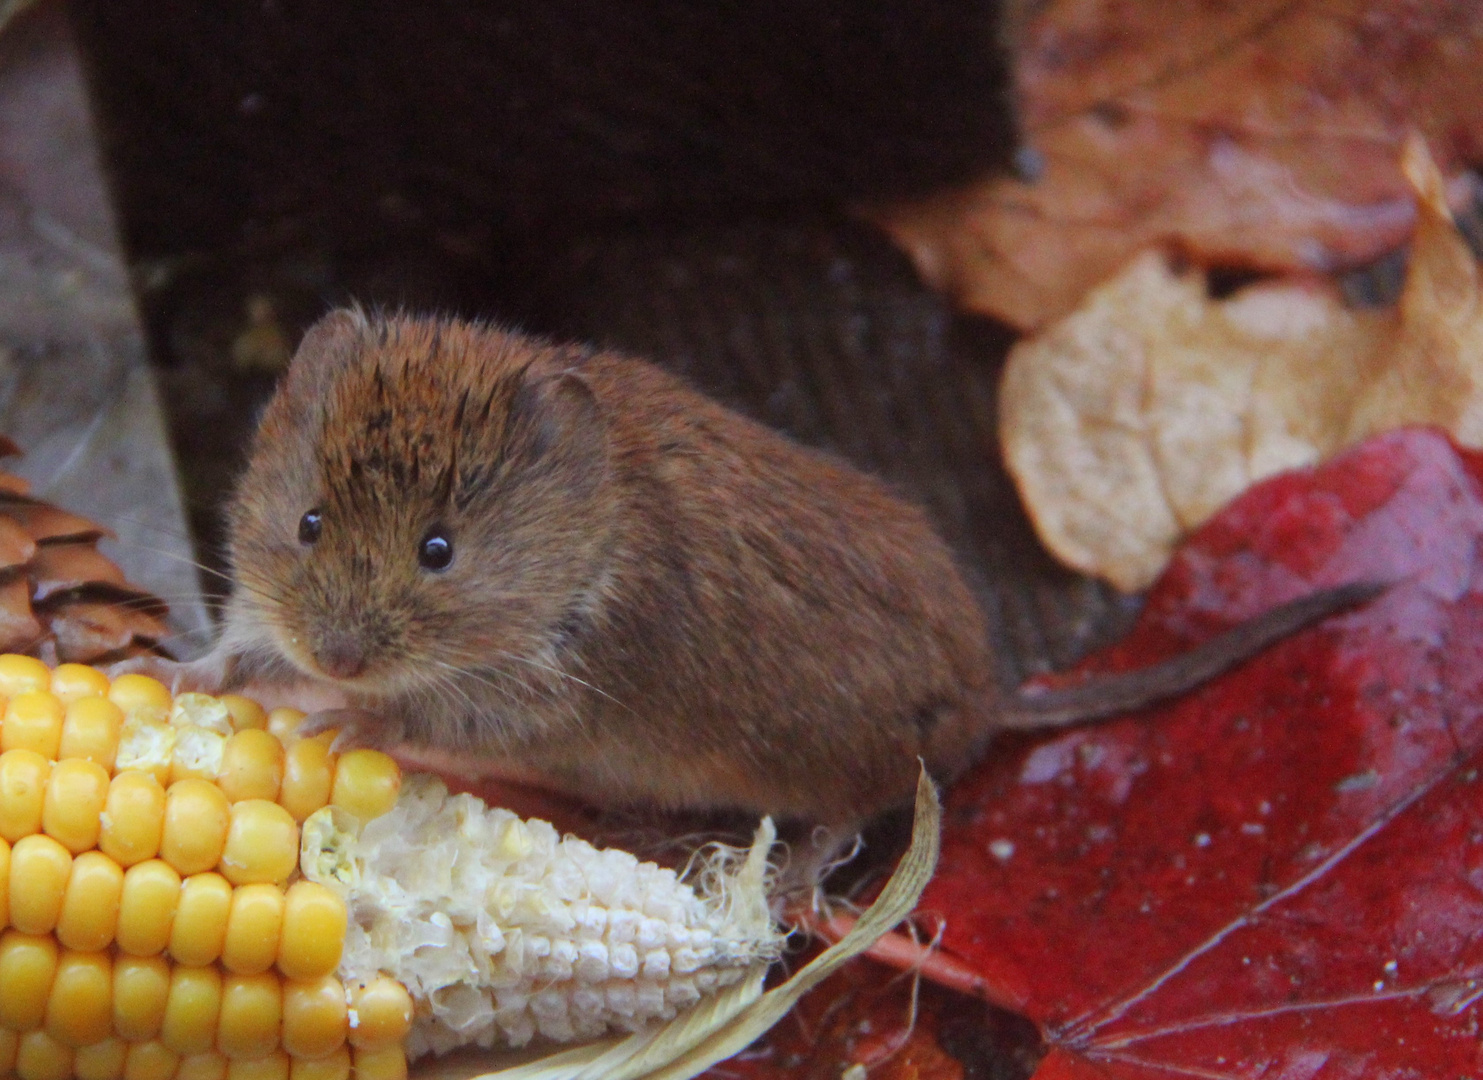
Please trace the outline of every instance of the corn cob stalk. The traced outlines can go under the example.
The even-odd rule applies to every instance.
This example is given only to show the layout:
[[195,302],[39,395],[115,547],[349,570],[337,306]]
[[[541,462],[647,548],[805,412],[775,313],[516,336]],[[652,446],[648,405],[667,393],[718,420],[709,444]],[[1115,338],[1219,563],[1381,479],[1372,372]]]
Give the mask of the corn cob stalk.
[[0,655],[0,938],[0,1076],[99,1078],[291,1077],[295,1080],[404,1077],[407,1056],[464,1046],[519,1045],[538,1035],[553,1040],[590,1040],[609,1031],[647,1031],[730,985],[726,1017],[760,994],[762,975],[782,944],[768,914],[763,883],[770,824],[745,860],[725,856],[712,864],[700,892],[667,870],[557,834],[553,828],[448,792],[434,778],[412,777],[404,787],[393,760],[374,751],[330,752],[328,736],[297,740],[293,709],[268,714],[246,698],[171,694],[157,681],[130,674],[110,682],[95,669]]

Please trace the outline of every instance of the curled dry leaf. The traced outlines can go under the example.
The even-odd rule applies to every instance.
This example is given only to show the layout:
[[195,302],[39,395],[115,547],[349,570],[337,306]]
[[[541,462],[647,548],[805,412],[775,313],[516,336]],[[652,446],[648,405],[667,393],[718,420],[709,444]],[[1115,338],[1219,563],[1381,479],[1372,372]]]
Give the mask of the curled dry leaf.
[[1406,424],[1439,424],[1465,445],[1483,445],[1483,314],[1478,265],[1448,215],[1442,178],[1418,140],[1411,141],[1404,158],[1418,198],[1419,224],[1404,294],[1396,309],[1382,312],[1350,311],[1332,287],[1318,280],[1253,286],[1224,301],[1211,300],[1199,272],[1176,273],[1157,253],[1146,253],[1092,293],[1077,312],[1014,349],[1006,368],[1000,408],[1003,452],[1043,540],[1061,560],[1129,591],[1147,586],[1164,566],[1179,538],[1261,477],[1319,461],[1379,430]]
[[1394,157],[1405,132],[1418,122],[1449,173],[1483,156],[1483,9],[1478,0],[1335,0],[1259,0],[1248,4],[1182,5],[1056,0],[1033,8],[1022,27],[1011,30],[1021,122],[1033,179],[991,178],[914,203],[881,208],[871,214],[915,260],[922,275],[967,307],[1030,331],[1074,308],[1086,291],[1148,245],[1171,244],[1203,264],[1222,263],[1277,271],[1326,270],[1370,260],[1403,241],[1413,223],[1410,202]]

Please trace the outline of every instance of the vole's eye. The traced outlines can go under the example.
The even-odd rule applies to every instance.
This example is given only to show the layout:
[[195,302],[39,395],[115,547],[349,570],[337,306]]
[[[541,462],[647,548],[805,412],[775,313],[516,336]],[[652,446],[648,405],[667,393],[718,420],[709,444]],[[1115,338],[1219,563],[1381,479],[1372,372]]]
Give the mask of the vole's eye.
[[320,537],[322,529],[322,521],[320,512],[316,510],[310,510],[304,514],[299,523],[298,530],[298,538],[301,543],[307,545],[315,543]]
[[434,526],[420,542],[418,553],[418,561],[423,568],[434,571],[445,570],[453,561],[453,546],[446,528]]

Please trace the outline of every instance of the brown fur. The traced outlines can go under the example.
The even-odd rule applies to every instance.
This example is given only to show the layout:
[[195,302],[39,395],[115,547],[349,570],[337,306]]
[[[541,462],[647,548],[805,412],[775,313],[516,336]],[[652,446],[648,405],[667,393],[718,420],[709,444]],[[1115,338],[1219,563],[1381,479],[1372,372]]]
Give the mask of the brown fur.
[[[1048,728],[1127,710],[1189,689],[1287,634],[1379,591],[1361,582],[1300,597],[1159,665],[1054,691],[1000,696],[994,683],[983,616],[926,517],[871,478],[717,405],[651,364],[612,353],[563,347],[491,327],[441,320],[336,312],[310,330],[264,419],[230,517],[236,584],[221,642],[192,672],[205,684],[308,675],[344,691],[355,708],[311,717],[317,726],[351,726],[359,740],[488,758],[597,802],[760,812],[847,828],[911,797],[919,758],[943,781],[970,765],[996,728]],[[419,567],[417,548],[434,525],[449,530],[455,559],[442,573]],[[310,508],[323,517],[319,540],[301,544],[297,524]]]
[[[221,647],[235,659],[240,676],[289,668],[323,678],[317,655],[350,637],[368,658],[365,674],[341,684],[412,743],[498,756],[590,798],[692,808],[728,807],[847,825],[910,797],[920,755],[939,778],[957,774],[990,731],[991,667],[983,618],[945,547],[921,513],[866,476],[718,406],[651,364],[615,354],[560,347],[494,328],[406,317],[374,321],[342,311],[312,329],[265,417],[231,517],[237,590]],[[451,529],[455,561],[441,574],[417,566],[417,543],[434,523]],[[312,547],[297,541],[299,517],[319,507],[324,531]]]

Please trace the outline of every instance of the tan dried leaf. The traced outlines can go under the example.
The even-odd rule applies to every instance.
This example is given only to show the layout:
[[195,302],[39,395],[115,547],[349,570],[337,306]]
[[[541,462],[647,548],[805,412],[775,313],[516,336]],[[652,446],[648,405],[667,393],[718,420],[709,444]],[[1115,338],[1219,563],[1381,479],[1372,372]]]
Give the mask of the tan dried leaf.
[[1159,573],[1179,539],[1252,483],[1281,470],[1312,464],[1379,430],[1411,423],[1441,424],[1467,445],[1483,445],[1483,314],[1478,265],[1448,215],[1442,178],[1418,138],[1408,143],[1404,167],[1416,190],[1419,223],[1403,298],[1393,311],[1361,312],[1346,308],[1331,285],[1315,280],[1253,286],[1224,301],[1210,300],[1202,274],[1174,272],[1158,253],[1145,253],[1092,293],[1075,313],[1013,349],[1006,367],[1001,402],[1001,439],[1006,459],[1043,541],[1060,559],[1128,591],[1143,588]]
[[1035,182],[995,177],[915,203],[882,208],[872,214],[913,258],[924,277],[967,307],[1029,331],[1073,309],[1088,290],[1147,247],[1168,244],[1204,265],[1223,264],[1283,272],[1328,270],[1369,260],[1403,241],[1412,225],[1411,203],[1395,157],[1405,132],[1418,123],[1449,174],[1483,157],[1483,3],[1478,0],[1336,0],[1266,0],[1240,5],[1175,5],[1106,0],[1057,0],[1034,8],[1013,43],[1021,122],[1027,146],[1044,168]]

